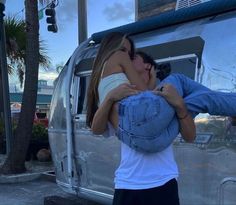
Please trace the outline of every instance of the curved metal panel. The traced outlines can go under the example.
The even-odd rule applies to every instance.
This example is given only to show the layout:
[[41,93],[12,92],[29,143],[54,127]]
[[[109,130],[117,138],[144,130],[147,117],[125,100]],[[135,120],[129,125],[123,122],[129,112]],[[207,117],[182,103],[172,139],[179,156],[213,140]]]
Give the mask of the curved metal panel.
[[236,1],[228,0],[215,0],[193,6],[189,8],[185,8],[175,11],[166,12],[161,14],[157,16],[150,17],[139,21],[122,26],[96,33],[92,35],[92,39],[98,44],[104,36],[111,32],[121,32],[133,35],[150,31],[173,25],[195,20],[197,19],[215,15],[229,11],[236,10]]

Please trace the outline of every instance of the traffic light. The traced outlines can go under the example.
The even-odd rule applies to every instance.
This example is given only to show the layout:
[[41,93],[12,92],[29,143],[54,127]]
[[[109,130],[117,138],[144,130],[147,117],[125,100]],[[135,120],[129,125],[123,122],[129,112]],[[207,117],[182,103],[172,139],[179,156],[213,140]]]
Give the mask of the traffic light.
[[50,6],[50,8],[47,8],[45,11],[46,17],[47,15],[46,21],[48,25],[47,29],[48,29],[49,32],[54,32],[55,34],[58,30],[58,28],[56,22],[56,18],[55,5],[53,2]]

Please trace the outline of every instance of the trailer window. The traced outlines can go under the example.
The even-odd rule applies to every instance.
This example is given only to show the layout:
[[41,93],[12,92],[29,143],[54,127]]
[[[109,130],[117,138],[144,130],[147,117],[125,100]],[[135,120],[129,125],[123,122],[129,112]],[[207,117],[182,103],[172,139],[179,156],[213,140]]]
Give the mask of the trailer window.
[[137,49],[149,54],[155,59],[157,63],[170,63],[170,64],[172,68],[172,73],[182,73],[194,80],[198,81],[198,71],[199,71],[201,67],[202,53],[204,46],[204,41],[200,36],[196,36],[194,37],[187,38],[185,39],[181,39],[169,42],[165,42],[160,44],[151,45],[145,44],[141,44],[141,43],[136,46],[139,48]]
[[198,68],[198,57],[194,54],[190,54],[188,55],[178,56],[162,59],[160,59],[156,60],[156,61],[158,65],[162,65],[165,64],[170,66],[170,73],[181,73],[194,80],[197,80],[198,71],[197,66]]
[[86,112],[87,95],[87,91],[90,80],[90,75],[86,75],[88,76],[81,76],[79,77],[78,90],[78,95],[77,106],[77,110],[76,108],[77,112],[75,113],[80,114],[86,114],[87,110]]

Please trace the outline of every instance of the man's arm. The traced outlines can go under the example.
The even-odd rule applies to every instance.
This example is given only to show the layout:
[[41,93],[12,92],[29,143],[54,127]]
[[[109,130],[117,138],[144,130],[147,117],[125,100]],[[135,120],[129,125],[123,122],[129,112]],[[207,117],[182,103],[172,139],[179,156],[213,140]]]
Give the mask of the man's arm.
[[101,104],[95,114],[93,120],[91,128],[94,134],[101,134],[105,132],[107,128],[107,124],[109,120],[114,103],[126,97],[133,95],[138,94],[138,91],[134,88],[136,88],[136,86],[124,83],[115,88],[108,93],[105,99]]
[[186,142],[192,142],[195,140],[196,134],[196,129],[193,118],[192,117],[188,112],[187,108],[183,99],[177,92],[175,88],[171,85],[170,84],[166,84],[160,88],[154,90],[154,94],[155,93],[165,98],[169,104],[173,106],[175,110],[179,122],[180,128],[180,132],[182,136]]
[[190,143],[194,141],[196,136],[196,129],[194,121],[191,115],[189,114],[185,104],[184,101],[177,107],[175,107],[176,114],[179,122],[180,128],[180,132],[183,138],[186,142],[190,142]]
[[104,133],[106,131],[107,127],[107,123],[109,120],[109,115],[114,102],[113,99],[108,96],[107,96],[103,102],[99,107],[94,116],[91,127],[93,133],[98,135]]

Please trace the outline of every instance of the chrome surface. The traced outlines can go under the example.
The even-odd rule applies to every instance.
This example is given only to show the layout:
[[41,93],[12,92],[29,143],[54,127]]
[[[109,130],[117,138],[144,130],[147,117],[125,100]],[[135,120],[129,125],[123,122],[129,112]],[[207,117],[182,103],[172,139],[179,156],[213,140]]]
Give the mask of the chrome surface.
[[[94,136],[85,124],[85,118],[86,110],[85,108],[86,96],[81,96],[83,92],[77,92],[78,84],[80,88],[82,82],[80,78],[84,78],[88,75],[90,71],[77,72],[76,77],[71,69],[70,71],[65,67],[59,77],[52,101],[49,130],[49,136],[53,159],[56,169],[57,182],[64,185],[68,184],[67,168],[66,125],[67,120],[72,123],[72,140],[73,144],[72,163],[73,172],[72,183],[72,188],[79,190],[90,190],[88,197],[94,198],[98,197],[95,193],[104,193],[104,199],[108,204],[112,202],[105,197],[107,195],[113,195],[113,189],[114,185],[113,181],[115,168],[119,165],[120,155],[120,143],[115,136]],[[236,127],[230,117],[216,116],[211,116],[207,114],[201,114],[196,117],[195,121],[197,128],[197,140],[192,144],[187,144],[178,136],[174,143],[174,148],[176,159],[179,165],[180,175],[178,179],[181,204],[184,205],[217,205],[219,187],[222,180],[227,177],[234,177],[236,168]],[[225,14],[177,25],[151,32],[140,34],[133,37],[136,45],[139,48],[180,40],[192,37],[200,36],[205,42],[201,59],[201,65],[197,68],[198,58],[191,58],[180,61],[172,61],[175,67],[192,77],[199,82],[208,87],[214,90],[229,92],[236,92],[236,43],[235,39],[236,33],[236,12],[231,12]],[[76,60],[75,64],[79,63],[80,59],[91,58],[95,56],[98,47],[89,46],[82,51],[82,55]],[[66,105],[65,100],[66,91],[70,93],[70,101],[71,117],[68,119],[65,114]],[[232,204],[236,201],[235,194],[226,194],[224,197],[224,204]],[[65,89],[65,79],[69,74],[71,78],[71,87],[70,91]],[[231,186],[229,193],[235,193],[235,186]],[[87,90],[87,80],[84,80],[85,84],[84,89]],[[157,61],[162,59],[154,59]]]
[[75,153],[76,161],[80,164],[81,168],[81,174],[80,185],[85,188],[100,192],[106,193],[107,194],[112,195],[114,191],[113,190],[114,185],[113,180],[115,171],[119,164],[120,158],[120,143],[115,136],[103,137],[105,136],[98,136],[92,135],[91,131],[87,129],[80,126],[79,124],[79,129],[76,128],[79,123],[75,122],[75,146],[76,144]]
[[[227,185],[230,183],[234,183],[234,186],[236,186],[236,177],[227,177],[223,179],[220,184],[219,191],[219,199],[218,203],[219,205],[223,205],[225,204],[224,201],[225,193],[226,189],[225,191]],[[233,194],[235,194],[235,192],[230,193]]]

